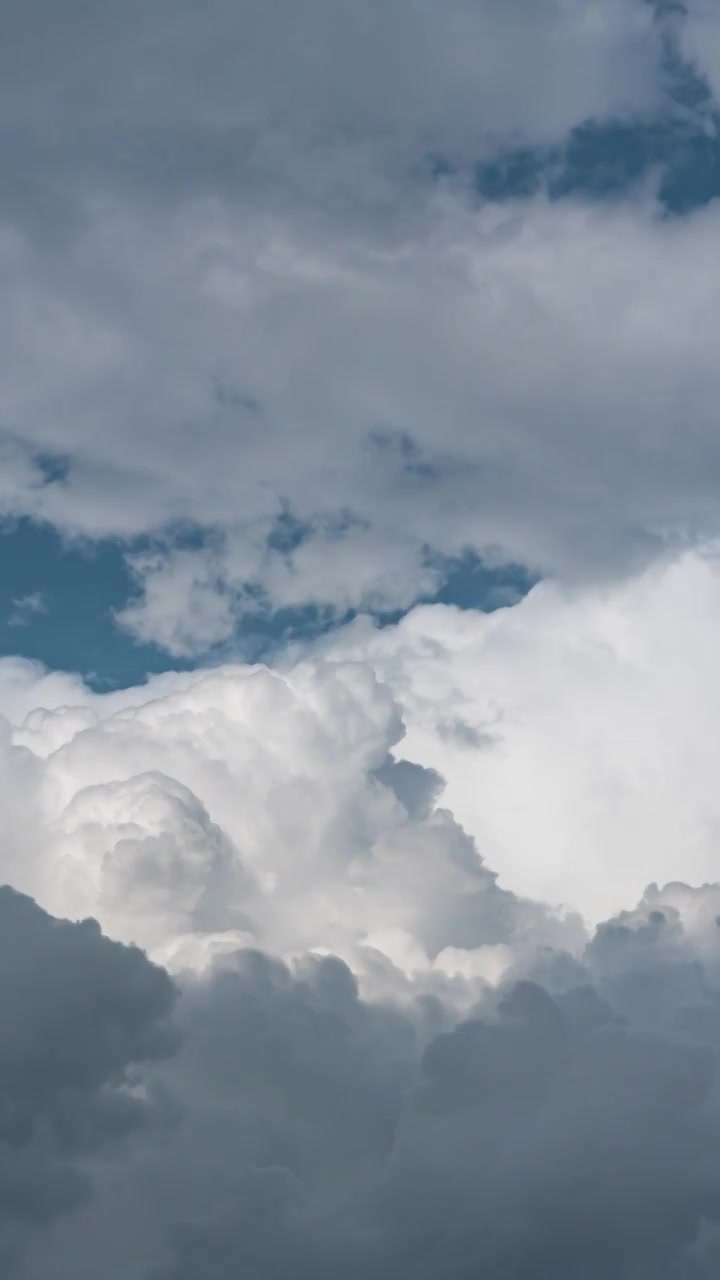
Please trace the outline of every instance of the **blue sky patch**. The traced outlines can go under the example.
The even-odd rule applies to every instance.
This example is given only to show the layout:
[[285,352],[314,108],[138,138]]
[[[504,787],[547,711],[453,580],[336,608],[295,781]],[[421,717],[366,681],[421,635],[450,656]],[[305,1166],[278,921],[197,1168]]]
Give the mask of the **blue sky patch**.
[[[22,654],[51,668],[79,671],[92,687],[103,690],[142,682],[147,675],[170,669],[189,669],[196,663],[168,656],[161,648],[136,641],[115,624],[114,614],[137,589],[125,559],[128,548],[114,540],[103,540],[96,543],[67,543],[50,527],[24,519],[0,532],[0,655]],[[252,662],[268,658],[286,642],[312,639],[354,619],[355,610],[340,614],[314,605],[246,616],[230,643],[213,652],[212,657],[237,656]],[[444,581],[439,591],[423,603],[439,602],[489,611],[516,602],[531,588],[533,580],[520,566],[490,568],[469,551],[462,557],[443,561]],[[277,532],[285,531],[288,549],[302,542],[303,528],[288,515]],[[202,531],[186,530],[179,540],[186,546],[201,546],[204,540]],[[380,625],[391,625],[403,615],[401,611],[375,615]],[[147,549],[147,543],[133,545],[133,551]]]

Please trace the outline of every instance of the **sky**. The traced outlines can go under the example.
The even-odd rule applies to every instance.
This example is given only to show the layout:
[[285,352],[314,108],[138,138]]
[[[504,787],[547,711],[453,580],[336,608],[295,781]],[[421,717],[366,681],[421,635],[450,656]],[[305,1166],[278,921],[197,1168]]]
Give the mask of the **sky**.
[[0,1111],[0,1271],[10,1280],[411,1280],[710,1280],[720,1267],[720,501],[720,8],[711,0],[167,0],[111,6],[94,0],[7,0],[0,51]]

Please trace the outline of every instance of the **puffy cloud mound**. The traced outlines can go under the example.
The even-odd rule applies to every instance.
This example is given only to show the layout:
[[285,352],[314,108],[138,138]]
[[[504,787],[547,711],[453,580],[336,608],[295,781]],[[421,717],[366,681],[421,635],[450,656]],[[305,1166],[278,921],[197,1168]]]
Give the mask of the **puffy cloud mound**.
[[[551,1272],[560,1278],[709,1277],[715,1273],[720,1216],[718,943],[705,956],[675,907],[653,901],[602,928],[581,957],[547,953],[539,971],[483,997],[462,1014],[448,996],[396,1004],[360,999],[351,971],[336,958],[307,958],[291,967],[250,950],[228,960],[212,976],[186,983],[177,1016],[185,1037],[176,1057],[146,1074],[171,1094],[177,1122],[162,1145],[130,1147],[122,1163],[98,1171],[94,1199],[38,1241],[27,1273],[34,1280],[91,1280],[100,1270],[117,1280],[229,1280],[236,1276],[351,1275],[449,1277],[466,1280],[483,1273],[524,1280]],[[691,912],[717,908],[702,892],[681,891]]]
[[720,813],[716,777],[720,699],[715,639],[720,622],[720,564],[716,545],[664,560],[638,576],[598,587],[573,589],[550,581],[540,584],[518,605],[489,615],[437,606],[415,610],[395,627],[377,630],[363,620],[329,642],[329,651],[337,658],[362,657],[395,692],[408,730],[401,748],[406,759],[436,768],[447,781],[444,800],[507,887],[548,901],[568,903],[595,922],[637,900],[649,882],[688,879],[697,884],[718,880]]
[[[560,1280],[707,1280],[717,1272],[720,1229],[720,892],[713,869],[716,791],[712,762],[718,698],[713,645],[720,591],[715,552],[708,547],[615,586],[571,591],[546,583],[517,606],[484,618],[434,606],[380,632],[363,623],[275,669],[233,665],[158,678],[144,687],[103,696],[16,662],[0,665],[0,705],[11,713],[2,734],[4,874],[41,904],[8,890],[0,897],[0,1011],[11,1030],[0,1051],[0,1088],[7,1167],[2,1162],[5,1265],[37,1280],[172,1280],[357,1276],[529,1280],[551,1273]],[[584,907],[595,928],[542,902],[538,891],[564,880],[570,905]],[[143,945],[174,977],[88,923],[55,922],[41,907],[67,917],[95,916],[110,935]],[[691,795],[695,843],[673,824],[673,806]],[[664,882],[643,886],[653,859]],[[606,904],[622,891],[625,910]]]
[[[362,620],[275,669],[233,665],[158,678],[142,688],[99,697],[75,683],[11,661],[0,668],[0,703],[10,716],[0,743],[9,784],[2,796],[6,878],[58,914],[95,915],[110,932],[177,966],[242,940],[286,957],[320,947],[350,959],[373,947],[409,970],[447,962],[469,973],[467,951],[505,946],[521,917],[543,915],[525,899],[561,904],[594,923],[638,900],[649,882],[715,881],[718,810],[713,751],[719,700],[713,637],[720,622],[717,550],[710,546],[667,561],[616,585],[573,589],[543,582],[518,605],[489,615],[436,606],[415,610],[395,626],[377,630]],[[573,930],[571,918],[544,914],[545,929]],[[496,968],[503,953],[481,953]]]
[[[494,973],[518,921],[535,919],[540,932],[577,932],[577,923],[544,917],[544,912],[500,890],[469,837],[436,801],[443,782],[433,770],[392,755],[404,731],[393,696],[362,662],[304,662],[284,671],[236,665],[163,679],[128,697],[97,697],[75,689],[81,705],[32,711],[5,738],[6,767],[22,778],[24,808],[31,810],[32,851],[6,862],[7,874],[54,912],[96,916],[113,935],[142,945],[174,967],[203,965],[203,958],[249,941],[284,957],[321,947],[351,957],[376,951],[408,967],[443,968],[455,949],[480,950],[473,963]],[[17,826],[18,785],[5,799],[7,827]]]

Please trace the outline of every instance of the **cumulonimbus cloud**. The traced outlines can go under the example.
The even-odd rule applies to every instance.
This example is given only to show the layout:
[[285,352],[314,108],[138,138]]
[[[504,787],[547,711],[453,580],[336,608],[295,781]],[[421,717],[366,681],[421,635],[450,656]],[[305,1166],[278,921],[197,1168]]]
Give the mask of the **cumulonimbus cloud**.
[[[546,586],[517,607],[484,619],[434,607],[383,633],[359,627],[276,669],[234,666],[162,677],[141,689],[101,696],[14,662],[0,666],[0,700],[20,723],[5,725],[2,767],[15,784],[3,801],[7,876],[59,916],[95,915],[111,937],[141,942],[174,978],[87,925],[57,924],[25,898],[4,897],[14,921],[2,934],[29,959],[4,969],[8,1024],[18,1028],[27,971],[46,1036],[62,1027],[67,1048],[42,1053],[53,1118],[32,1111],[12,1138],[22,1161],[56,1159],[66,1107],[81,1135],[98,1133],[100,1105],[119,1117],[111,1134],[62,1149],[86,1198],[61,1202],[28,1232],[16,1200],[8,1200],[13,1259],[32,1280],[91,1280],[102,1266],[109,1280],[227,1280],[248,1268],[260,1276],[368,1274],[469,1279],[481,1272],[526,1280],[549,1268],[560,1277],[708,1277],[715,1272],[719,1226],[720,889],[712,884],[651,886],[596,929],[519,891],[511,892],[445,805],[462,808],[472,762],[495,853],[521,832],[502,823],[503,808],[530,800],[522,848],[531,885],[533,842],[552,842],[553,789],[561,776],[588,816],[574,849],[601,907],[611,848],[599,866],[581,733],[595,733],[592,757],[602,790],[604,768],[622,767],[639,815],[661,826],[690,781],[689,724],[710,759],[717,697],[704,627],[720,600],[715,559],[708,548],[624,586],[572,595]],[[660,719],[673,725],[654,792],[629,772],[628,760],[642,758],[646,683]],[[85,1016],[94,1029],[92,1090],[59,1071],[66,1059],[86,1071]],[[120,968],[124,1013],[100,993],[103,955]],[[695,769],[695,804],[709,821],[715,805],[712,770]],[[113,1030],[106,1064],[99,1000],[112,1024],[131,1025],[127,1044]],[[532,800],[539,780],[550,797],[542,830]],[[601,699],[614,735],[601,736],[592,699]],[[27,1182],[29,1200],[44,1193],[45,1165]],[[562,702],[554,670],[579,676]],[[626,839],[648,844],[626,810]],[[633,878],[616,867],[612,879],[631,893]],[[708,862],[686,865],[689,881]],[[63,983],[73,998],[63,1018]]]

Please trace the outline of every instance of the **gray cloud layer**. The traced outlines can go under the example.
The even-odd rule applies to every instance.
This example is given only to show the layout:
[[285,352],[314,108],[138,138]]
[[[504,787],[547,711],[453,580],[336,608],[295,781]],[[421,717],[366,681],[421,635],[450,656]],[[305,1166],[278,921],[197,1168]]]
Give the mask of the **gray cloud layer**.
[[[241,1274],[267,1277],[363,1275],[470,1278],[484,1273],[521,1280],[547,1275],[687,1280],[715,1275],[720,1212],[718,1053],[720,1038],[717,937],[685,931],[677,911],[648,902],[635,914],[603,926],[580,959],[548,952],[537,972],[483,996],[467,1016],[459,1016],[447,1000],[418,998],[401,1008],[360,999],[351,972],[336,959],[307,959],[291,972],[282,963],[251,951],[228,961],[214,977],[187,982],[176,1015],[183,1039],[174,1057],[136,1073],[151,1095],[165,1095],[173,1119],[160,1140],[107,1087],[128,1062],[159,1052],[152,1025],[168,1011],[162,975],[86,926],[56,925],[25,900],[4,897],[3,915],[24,912],[42,935],[72,940],[36,978],[28,1001],[22,965],[11,998],[48,1009],[58,985],[72,984],[74,1001],[63,1023],[63,1053],[52,1052],[52,1020],[43,1016],[41,1062],[23,1051],[24,1081],[8,1087],[26,1103],[27,1128],[9,1139],[12,1176],[23,1188],[5,1197],[4,1212],[12,1224],[29,1217],[35,1229],[25,1274],[37,1280],[88,1280],[101,1272],[111,1280],[228,1280]],[[112,959],[109,993],[103,966],[87,992],[77,986],[75,950],[86,943]],[[93,1198],[74,1206],[73,1162],[92,1169]],[[696,906],[717,936],[713,904],[699,892]],[[105,1164],[92,1159],[100,1141],[122,1145]],[[108,1042],[97,1022],[97,992],[114,1039]],[[117,1003],[114,964],[127,965]],[[3,1060],[4,1098],[13,1071]],[[52,1190],[61,1160],[62,1192]]]
[[9,4],[0,70],[0,109],[7,125],[0,145],[12,179],[7,211],[32,232],[52,237],[75,226],[93,200],[114,196],[145,204],[167,205],[202,193],[295,209],[304,203],[349,215],[353,204],[382,214],[433,157],[471,164],[500,140],[554,141],[583,119],[657,105],[662,89],[657,38],[649,8],[638,0],[607,0],[600,11],[588,0],[516,0],[511,8],[497,0],[451,0],[441,7],[428,0],[393,0],[359,5],[350,0],[307,0],[301,12],[288,0],[268,6],[256,0],[213,0],[200,8],[186,0],[145,5],[134,0],[113,12],[97,1],[70,0],[60,11],[47,0]]
[[[304,3],[127,4],[115,13],[98,3],[55,6],[35,1],[9,6],[0,71],[0,157],[6,182],[0,227],[2,386],[0,393],[0,514],[29,514],[88,537],[160,535],[160,548],[134,560],[139,598],[118,616],[130,633],[184,656],[228,640],[242,612],[299,605],[404,607],[434,588],[442,572],[438,559],[469,547],[559,573],[613,572],[656,552],[665,538],[715,532],[716,299],[705,266],[719,251],[717,210],[678,227],[662,221],[648,196],[613,208],[525,201],[504,210],[477,204],[473,167],[503,146],[558,142],[585,119],[652,119],[668,105],[661,22],[642,0],[480,0]],[[213,533],[202,550],[177,547],[173,531],[187,521]],[[275,522],[289,510],[303,536],[299,546],[279,547]]]
[[165,973],[149,963],[141,952],[107,940],[93,921],[75,924],[54,920],[29,899],[6,888],[0,889],[0,1015],[3,1031],[0,1053],[0,1257],[6,1276],[20,1268],[25,1248],[58,1217],[78,1208],[91,1193],[90,1169],[94,1160],[151,1129],[159,1117],[151,1096],[133,1088],[133,1075],[147,1061],[174,1052],[177,1042],[168,1025],[174,999],[174,987]]

